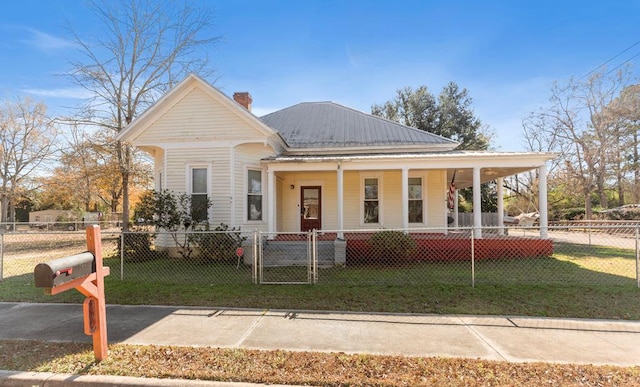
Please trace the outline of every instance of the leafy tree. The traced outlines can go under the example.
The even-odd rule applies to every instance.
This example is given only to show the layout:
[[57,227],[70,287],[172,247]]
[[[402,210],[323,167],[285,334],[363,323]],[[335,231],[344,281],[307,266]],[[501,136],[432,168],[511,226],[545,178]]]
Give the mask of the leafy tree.
[[1,222],[14,221],[14,210],[16,203],[25,187],[30,186],[36,171],[48,163],[53,154],[57,130],[52,120],[48,118],[46,106],[27,98],[14,101],[4,101],[0,106],[0,181]]
[[444,87],[437,98],[429,92],[427,86],[421,86],[414,90],[410,87],[397,90],[395,98],[380,105],[374,104],[371,109],[373,115],[379,116],[409,126],[449,138],[460,143],[457,149],[466,150],[485,150],[489,148],[491,135],[487,129],[483,127],[481,122],[474,114],[472,107],[472,100],[466,88],[461,90],[455,82],[451,82]]
[[[98,132],[90,135],[72,125],[68,138],[68,144],[60,151],[60,158],[51,176],[41,179],[42,183],[40,202],[40,206],[44,209],[50,208],[76,210],[80,212],[98,211],[115,213],[119,212],[118,205],[122,195],[122,187],[120,183],[118,163],[114,154],[109,147],[109,140],[104,138],[104,133]],[[146,189],[152,175],[149,164],[140,161],[132,171],[133,180],[131,186],[132,191],[140,190],[140,185]],[[133,155],[137,157],[141,152],[134,152]]]
[[[474,114],[472,107],[472,100],[467,89],[462,89],[454,82],[449,82],[441,91],[437,98],[423,85],[414,90],[410,87],[398,89],[395,98],[380,105],[372,105],[372,114],[451,139],[460,143],[456,149],[463,150],[489,150],[491,135],[487,128],[483,127],[481,122]],[[481,184],[482,207],[488,211],[496,209],[495,190],[495,185]],[[460,206],[466,209],[465,202],[472,203],[473,190],[469,188],[458,191],[464,199]]]
[[[156,2],[140,0],[121,0],[104,2],[92,1],[90,6],[105,34],[97,39],[90,37],[84,38],[70,27],[74,42],[79,48],[83,58],[72,63],[71,79],[90,93],[91,97],[84,109],[82,117],[76,118],[76,122],[98,126],[110,134],[105,137],[114,137],[177,82],[193,72],[205,77],[212,74],[206,54],[214,47],[219,37],[208,35],[213,17],[208,9],[192,7],[189,2]],[[129,209],[129,185],[135,164],[131,146],[117,141],[110,144],[118,164],[121,183],[124,230],[128,229]]]

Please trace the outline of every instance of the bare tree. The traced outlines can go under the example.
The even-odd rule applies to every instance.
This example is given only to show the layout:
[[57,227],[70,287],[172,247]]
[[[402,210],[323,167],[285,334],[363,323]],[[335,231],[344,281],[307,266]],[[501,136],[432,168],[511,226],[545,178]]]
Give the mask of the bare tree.
[[[619,146],[614,153],[617,169],[617,186],[620,200],[620,204],[625,204],[624,195],[625,191],[629,191],[633,199],[633,203],[640,203],[640,84],[634,84],[623,89],[619,96],[609,107],[608,113],[617,117],[619,125],[617,132],[619,139]],[[625,185],[629,185],[629,190],[625,189]]]
[[585,205],[585,215],[589,220],[592,215],[591,194],[596,191],[601,207],[608,207],[607,182],[612,175],[611,161],[611,152],[617,149],[617,141],[616,131],[618,127],[617,118],[607,113],[608,106],[619,94],[627,79],[629,72],[620,72],[608,77],[602,73],[595,73],[585,81],[572,79],[565,85],[554,84],[551,91],[550,106],[531,115],[523,124],[525,136],[529,141],[530,148],[539,147],[542,140],[549,149],[559,151],[565,172],[564,176],[578,185],[574,189],[581,190]]
[[[83,55],[81,59],[73,62],[71,75],[74,81],[90,93],[91,97],[83,111],[85,115],[77,120],[85,124],[98,126],[112,133],[112,138],[177,82],[190,73],[197,73],[203,77],[209,77],[213,72],[209,66],[207,54],[220,39],[216,36],[202,36],[209,34],[213,17],[208,9],[191,7],[189,2],[159,2],[144,0],[121,0],[104,2],[91,2],[90,7],[105,30],[105,35],[98,38],[83,38],[70,27],[74,40]],[[122,192],[123,226],[127,231],[129,214],[129,182],[135,165],[131,146],[116,141],[111,145],[117,159],[121,176]]]
[[1,222],[14,221],[14,209],[18,192],[26,186],[30,179],[40,167],[47,163],[54,152],[53,145],[56,135],[56,128],[53,122],[47,116],[47,110],[44,104],[35,102],[27,98],[14,101],[4,101],[0,107],[0,175],[1,183],[0,187],[1,217]]

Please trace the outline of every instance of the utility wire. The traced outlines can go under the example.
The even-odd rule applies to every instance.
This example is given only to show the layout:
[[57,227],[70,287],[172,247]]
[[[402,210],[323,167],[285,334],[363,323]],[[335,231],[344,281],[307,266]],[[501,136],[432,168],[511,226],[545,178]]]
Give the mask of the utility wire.
[[[630,46],[620,52],[613,57],[593,69],[581,77],[580,79],[582,79],[588,76],[602,67],[606,65],[617,58],[637,45],[640,44],[640,40]],[[626,61],[612,70],[607,73],[608,74],[626,63],[627,63],[632,59],[640,55],[640,53],[639,53],[634,56],[630,58]]]
[[633,59],[639,56],[640,56],[640,52],[623,62],[619,65],[615,67],[606,73],[605,75],[607,75],[611,73],[622,66],[629,62]]

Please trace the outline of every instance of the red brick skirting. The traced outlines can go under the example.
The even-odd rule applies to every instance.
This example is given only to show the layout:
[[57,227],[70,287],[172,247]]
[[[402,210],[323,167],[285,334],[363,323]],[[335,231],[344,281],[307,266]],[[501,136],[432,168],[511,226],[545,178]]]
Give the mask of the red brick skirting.
[[[549,256],[553,255],[553,240],[547,239],[505,237],[503,238],[486,238],[474,240],[474,258],[478,260],[515,258],[532,258]],[[455,238],[444,236],[440,238],[432,236],[426,238],[414,237],[416,245],[412,253],[407,257],[384,257],[391,261],[395,259],[404,260],[434,261],[471,260],[471,238]],[[361,237],[357,238],[347,238],[347,262],[366,262],[372,257],[379,257],[370,244],[368,239]]]

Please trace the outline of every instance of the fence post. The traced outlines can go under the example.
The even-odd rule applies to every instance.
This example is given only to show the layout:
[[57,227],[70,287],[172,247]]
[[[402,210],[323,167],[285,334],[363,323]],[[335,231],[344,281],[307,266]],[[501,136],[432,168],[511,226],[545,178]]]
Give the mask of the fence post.
[[307,263],[308,277],[307,279],[308,283],[312,283],[313,277],[313,263],[314,243],[315,229],[308,231],[307,234]]
[[4,232],[0,232],[0,282],[3,281],[4,277],[3,271],[4,255]]
[[124,248],[125,238],[125,234],[123,231],[120,236],[121,240],[120,247],[120,278],[122,282],[124,279],[124,254],[125,250]]
[[253,238],[252,248],[253,252],[252,260],[252,281],[253,285],[258,283],[257,278],[258,278],[257,274],[258,254],[258,230],[254,229],[252,238]]
[[637,287],[640,288],[640,225],[636,225],[635,232],[635,241],[636,263],[636,275]]
[[258,231],[257,238],[258,236],[257,243],[258,252],[257,257],[257,261],[255,266],[256,268],[257,281],[255,282],[258,283],[258,284],[262,282],[263,274],[262,265],[263,267],[263,250],[262,231]]
[[473,289],[475,286],[475,253],[474,248],[475,243],[474,234],[475,230],[473,228],[470,233],[471,237],[471,264],[472,284]]
[[316,284],[318,279],[317,266],[317,230],[313,228],[313,233],[312,238],[313,242],[312,243],[313,252],[312,257],[312,266],[311,264],[312,272],[312,284]]

